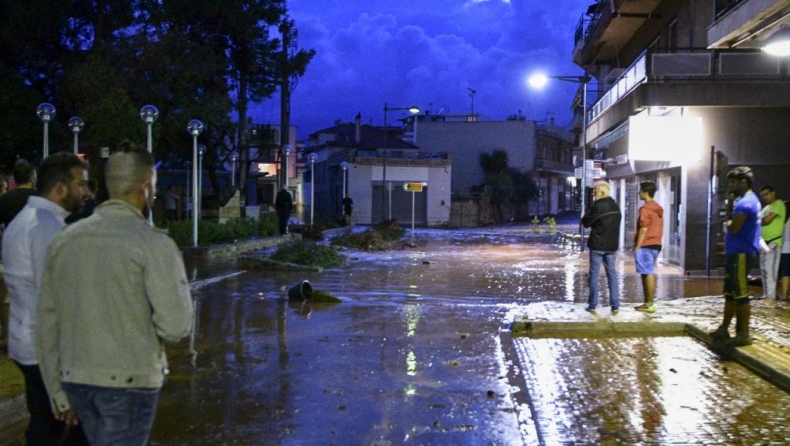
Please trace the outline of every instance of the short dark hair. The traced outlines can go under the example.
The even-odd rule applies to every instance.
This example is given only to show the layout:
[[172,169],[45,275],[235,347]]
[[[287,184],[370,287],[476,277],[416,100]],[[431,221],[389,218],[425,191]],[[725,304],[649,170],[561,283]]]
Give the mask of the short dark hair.
[[650,181],[640,182],[640,192],[645,192],[651,197],[649,198],[653,198],[657,190],[656,184]]
[[34,166],[24,159],[20,159],[15,162],[13,172],[13,177],[16,184],[23,184],[29,182],[35,172]]
[[105,179],[110,198],[115,199],[119,199],[133,191],[143,183],[152,178],[155,167],[155,160],[152,154],[143,149],[125,148],[123,150],[114,152],[110,157],[105,167]]
[[76,167],[87,169],[85,163],[76,155],[66,152],[60,152],[49,156],[43,161],[40,167],[37,187],[39,195],[48,195],[59,182],[69,184],[73,178],[71,170]]
[[775,192],[774,186],[766,185],[760,188],[760,192],[765,191],[771,192]]

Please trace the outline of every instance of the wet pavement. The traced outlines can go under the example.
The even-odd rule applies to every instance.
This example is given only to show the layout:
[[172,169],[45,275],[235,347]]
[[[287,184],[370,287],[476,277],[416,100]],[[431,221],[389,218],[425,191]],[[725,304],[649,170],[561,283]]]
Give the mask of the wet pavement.
[[[725,361],[691,336],[511,336],[510,326],[513,321],[561,321],[611,326],[612,317],[604,307],[598,314],[585,313],[587,254],[537,240],[527,227],[476,231],[418,230],[415,247],[373,254],[350,251],[347,266],[322,272],[235,272],[233,266],[219,264],[189,267],[194,280],[223,277],[194,287],[198,319],[193,358],[188,340],[170,348],[171,376],[163,389],[151,443],[155,445],[279,444],[503,444],[784,444],[790,435],[790,397],[735,362]],[[624,302],[615,324],[677,322],[709,329],[719,322],[722,300],[716,297],[678,298],[719,294],[722,280],[684,277],[673,267],[661,267],[658,283],[658,313],[646,316],[630,309],[641,301],[641,289],[629,255],[623,253],[618,260]],[[789,304],[761,300],[754,304],[753,326],[761,344],[790,350]],[[334,306],[309,306],[287,302],[285,289],[304,279],[344,300]],[[0,434],[0,444],[20,444],[18,422]]]

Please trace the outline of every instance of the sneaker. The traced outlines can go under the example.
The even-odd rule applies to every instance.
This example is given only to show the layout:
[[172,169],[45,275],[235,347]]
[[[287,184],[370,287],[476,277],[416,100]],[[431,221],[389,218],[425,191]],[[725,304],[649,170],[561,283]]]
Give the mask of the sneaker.
[[589,307],[589,306],[585,308],[585,311],[592,313],[594,313],[596,312],[596,308],[594,307]]
[[736,336],[726,341],[725,344],[731,346],[735,347],[748,346],[753,344],[753,338],[747,334],[741,333],[737,333]]
[[654,305],[642,305],[635,307],[635,310],[639,312],[651,313],[651,314],[656,312]]
[[727,340],[731,337],[727,329],[722,326],[719,326],[716,330],[710,333],[709,334],[710,338],[715,341],[722,341]]
[[612,315],[616,315],[619,314],[619,309],[612,309],[611,312]]

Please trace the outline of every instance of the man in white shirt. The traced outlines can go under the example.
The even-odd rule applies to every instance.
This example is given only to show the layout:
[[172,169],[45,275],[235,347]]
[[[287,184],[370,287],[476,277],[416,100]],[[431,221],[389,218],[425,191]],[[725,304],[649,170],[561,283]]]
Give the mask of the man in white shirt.
[[[61,444],[63,435],[69,430],[65,424],[57,420],[51,409],[48,397],[38,364],[35,345],[35,328],[38,317],[38,294],[45,262],[46,250],[50,242],[65,225],[65,219],[69,214],[81,211],[87,183],[87,167],[76,155],[62,152],[46,158],[40,167],[38,178],[38,194],[30,197],[25,206],[11,222],[4,233],[2,245],[2,259],[5,270],[3,277],[8,289],[10,300],[10,314],[8,344],[8,355],[22,371],[25,380],[27,409],[30,413],[30,419],[26,433],[27,444],[42,445]],[[66,438],[65,444],[84,444],[84,438],[78,430],[73,430],[82,441]],[[77,420],[67,414],[57,414],[69,424],[75,424]]]

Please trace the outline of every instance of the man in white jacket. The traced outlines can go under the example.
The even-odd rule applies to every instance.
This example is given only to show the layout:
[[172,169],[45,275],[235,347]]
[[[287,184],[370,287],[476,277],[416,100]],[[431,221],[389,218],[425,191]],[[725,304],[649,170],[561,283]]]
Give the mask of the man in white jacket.
[[189,334],[192,328],[193,306],[181,254],[170,237],[148,224],[147,216],[152,208],[156,187],[156,174],[153,157],[145,151],[131,150],[113,154],[105,167],[105,177],[110,199],[97,207],[92,215],[69,226],[54,239],[49,247],[41,287],[36,345],[42,373],[55,411],[59,413],[74,411],[91,445],[145,445],[152,427],[159,392],[167,372],[167,362],[163,342],[175,342]]
[[2,254],[5,271],[3,277],[9,291],[10,307],[8,353],[23,373],[26,389],[26,402],[30,417],[26,434],[27,444],[42,445],[57,445],[67,428],[64,424],[57,421],[51,409],[40,371],[36,351],[34,335],[37,318],[38,292],[45,262],[46,249],[53,238],[66,226],[65,219],[70,213],[80,212],[87,189],[87,172],[85,164],[75,155],[61,152],[48,157],[40,166],[38,178],[38,194],[29,197],[25,206],[10,223],[3,236]]

